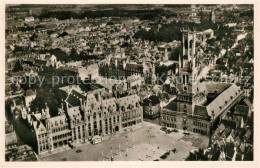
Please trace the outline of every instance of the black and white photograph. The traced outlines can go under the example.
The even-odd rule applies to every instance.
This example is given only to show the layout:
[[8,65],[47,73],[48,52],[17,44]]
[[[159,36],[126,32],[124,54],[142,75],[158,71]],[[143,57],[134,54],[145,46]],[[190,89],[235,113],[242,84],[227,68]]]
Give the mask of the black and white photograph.
[[254,13],[256,9],[253,3],[225,4],[215,1],[215,4],[176,4],[170,4],[117,4],[111,3],[101,4],[8,4],[4,5],[4,35],[2,39],[4,43],[4,66],[4,84],[2,116],[4,121],[3,135],[5,163],[16,162],[58,162],[85,161],[108,162],[125,161],[185,161],[256,161],[254,134],[254,75]]

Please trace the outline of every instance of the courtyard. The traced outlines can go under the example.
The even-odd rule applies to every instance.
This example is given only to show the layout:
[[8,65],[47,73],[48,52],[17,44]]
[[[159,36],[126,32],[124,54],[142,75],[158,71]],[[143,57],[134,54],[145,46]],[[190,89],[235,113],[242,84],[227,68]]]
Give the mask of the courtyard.
[[[161,126],[147,122],[144,122],[140,125],[136,126],[134,130],[131,130],[118,132],[112,136],[110,135],[104,138],[103,142],[94,145],[87,143],[73,149],[71,149],[58,153],[44,157],[40,158],[41,161],[106,161],[110,161],[112,157],[114,161],[151,161],[156,160],[177,161],[184,160],[189,155],[189,151],[202,147],[207,147],[208,143],[208,138],[209,137],[193,133],[190,133],[190,135],[185,135],[181,129],[179,132],[171,132],[170,134],[166,134],[164,131],[160,130]],[[167,156],[163,158],[160,157],[166,153],[167,153]],[[176,148],[176,152],[171,151]]]

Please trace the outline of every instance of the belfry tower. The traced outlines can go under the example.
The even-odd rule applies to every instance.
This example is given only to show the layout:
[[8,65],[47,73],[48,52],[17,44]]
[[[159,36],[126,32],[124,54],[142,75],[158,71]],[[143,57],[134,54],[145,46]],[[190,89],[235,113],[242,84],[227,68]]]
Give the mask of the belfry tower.
[[179,58],[179,77],[182,77],[183,83],[184,85],[188,85],[189,81],[188,80],[194,77],[195,77],[195,75],[193,71],[196,69],[196,33],[195,31],[185,30],[183,29],[181,30],[182,34],[182,50],[181,54]]
[[198,69],[196,59],[197,59],[196,52],[196,40],[197,40],[196,36],[197,32],[193,30],[187,30],[181,29],[182,35],[182,51],[180,56],[179,57],[179,75],[177,89],[178,87],[177,102],[177,111],[184,114],[192,114],[196,101],[195,97],[198,91],[197,89],[198,84],[196,80]]

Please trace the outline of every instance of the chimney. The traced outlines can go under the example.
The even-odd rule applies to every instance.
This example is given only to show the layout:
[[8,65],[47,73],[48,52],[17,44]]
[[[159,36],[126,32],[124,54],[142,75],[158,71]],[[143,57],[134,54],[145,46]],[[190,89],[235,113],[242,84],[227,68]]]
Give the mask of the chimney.
[[68,110],[68,102],[66,102],[66,110]]
[[82,98],[78,99],[80,100],[80,106],[82,106]]

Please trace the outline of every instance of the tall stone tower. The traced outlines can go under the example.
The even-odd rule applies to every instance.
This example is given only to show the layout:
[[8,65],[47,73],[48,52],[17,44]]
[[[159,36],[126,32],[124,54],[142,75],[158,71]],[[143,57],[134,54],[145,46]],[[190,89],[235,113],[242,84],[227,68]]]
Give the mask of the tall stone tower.
[[204,97],[199,101],[203,100],[204,101],[206,97],[200,94],[199,83],[196,81],[197,75],[199,71],[199,68],[196,61],[197,60],[196,49],[196,43],[197,37],[196,39],[197,32],[193,30],[187,30],[181,29],[182,35],[182,52],[179,58],[179,78],[177,88],[178,88],[177,99],[177,111],[184,114],[193,114],[194,108],[196,104],[201,103],[199,102],[198,101],[197,96],[199,96]]

